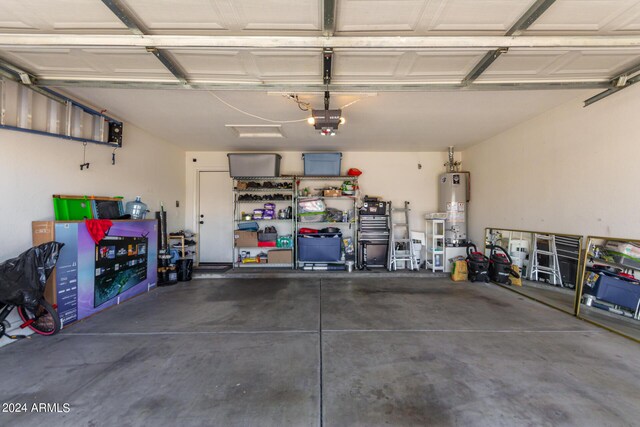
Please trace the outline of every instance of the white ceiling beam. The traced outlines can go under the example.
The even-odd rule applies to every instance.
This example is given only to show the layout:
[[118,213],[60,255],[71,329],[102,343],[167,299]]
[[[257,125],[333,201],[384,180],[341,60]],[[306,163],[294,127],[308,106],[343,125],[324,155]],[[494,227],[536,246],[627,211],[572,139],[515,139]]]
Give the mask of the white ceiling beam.
[[251,91],[297,93],[322,93],[328,90],[333,93],[355,92],[359,93],[398,92],[470,91],[501,91],[524,90],[559,90],[582,89],[608,89],[612,84],[608,81],[546,82],[491,82],[467,85],[461,84],[423,83],[401,83],[339,84],[333,83],[327,85],[320,83],[315,84],[291,83],[218,83],[192,82],[188,85],[183,85],[175,82],[127,81],[109,81],[66,79],[38,79],[37,84],[48,87],[80,87],[122,89],[141,89],[160,90],[169,89],[231,91]]
[[640,36],[448,36],[337,36],[331,37],[311,36],[217,36],[175,35],[90,35],[80,34],[76,35],[64,34],[0,34],[0,46],[5,48],[28,47],[143,47],[152,46],[159,48],[264,48],[272,49],[307,48],[320,49],[328,47],[336,48],[423,49],[432,48],[457,49],[542,48],[640,48]]

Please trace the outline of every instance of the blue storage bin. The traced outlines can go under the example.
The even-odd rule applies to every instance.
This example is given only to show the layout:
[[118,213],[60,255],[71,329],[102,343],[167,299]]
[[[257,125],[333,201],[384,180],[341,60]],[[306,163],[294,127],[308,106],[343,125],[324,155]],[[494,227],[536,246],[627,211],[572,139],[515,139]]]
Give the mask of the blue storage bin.
[[635,311],[640,297],[640,286],[637,282],[616,276],[612,276],[602,272],[597,273],[601,274],[590,293],[594,295],[598,299]]
[[242,222],[238,224],[238,230],[249,231],[257,231],[259,230],[259,226],[257,222]]
[[334,233],[324,234],[317,234],[299,235],[297,239],[298,247],[298,257],[299,261],[314,262],[329,262],[340,261],[341,257],[341,247],[342,235]]
[[304,176],[340,176],[341,168],[341,163],[342,153],[338,152],[333,153],[303,153],[304,169]]

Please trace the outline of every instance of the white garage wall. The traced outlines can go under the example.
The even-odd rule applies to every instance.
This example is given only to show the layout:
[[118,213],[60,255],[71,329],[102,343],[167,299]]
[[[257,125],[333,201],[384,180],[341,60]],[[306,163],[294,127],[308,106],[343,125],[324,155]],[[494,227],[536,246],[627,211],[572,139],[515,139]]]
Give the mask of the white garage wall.
[[482,243],[485,226],[589,235],[640,238],[638,183],[636,175],[640,158],[640,128],[637,123],[640,109],[640,85],[625,90],[585,108],[580,99],[567,103],[464,151],[464,166],[472,173],[472,194],[470,208],[471,237]]
[[[0,261],[14,256],[31,247],[31,222],[35,220],[54,220],[54,214],[51,196],[55,194],[111,196],[123,196],[126,202],[139,194],[152,211],[158,210],[160,201],[164,201],[168,214],[168,221],[173,228],[181,228],[184,221],[184,210],[183,206],[185,182],[184,151],[129,124],[124,125],[124,148],[116,150],[116,165],[111,164],[112,148],[88,144],[87,149],[87,161],[91,163],[89,170],[80,171],[79,166],[83,160],[82,143],[8,130],[0,130],[0,183],[2,198],[0,205],[0,233],[2,240],[0,247]],[[175,207],[176,199],[182,203],[180,208]]]
[[[379,196],[386,200],[391,200],[397,207],[406,200],[412,203],[412,221],[414,230],[424,231],[424,214],[437,210],[437,183],[438,175],[445,171],[444,164],[447,159],[447,154],[438,152],[398,153],[354,152],[344,152],[342,162],[342,174],[352,167],[358,167],[363,173],[359,181],[362,194]],[[196,226],[196,215],[195,208],[197,192],[196,180],[197,170],[228,170],[228,162],[226,152],[186,152],[186,160],[187,182],[185,227],[194,230]],[[279,152],[282,156],[281,174],[303,174],[302,152]],[[422,168],[418,170],[418,164],[422,164]],[[193,162],[194,157],[198,162]]]

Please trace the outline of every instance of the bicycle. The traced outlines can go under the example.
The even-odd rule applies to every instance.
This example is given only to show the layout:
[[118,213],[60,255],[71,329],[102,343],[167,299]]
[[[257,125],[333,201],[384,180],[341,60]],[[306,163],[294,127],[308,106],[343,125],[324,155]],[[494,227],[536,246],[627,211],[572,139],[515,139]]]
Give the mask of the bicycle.
[[44,297],[44,291],[48,277],[54,269],[57,262],[60,249],[65,245],[57,242],[48,242],[32,248],[21,254],[17,257],[0,263],[0,338],[5,336],[11,339],[25,338],[25,335],[10,335],[6,333],[11,326],[7,320],[8,316],[15,308],[22,321],[20,329],[29,328],[39,335],[55,335],[61,328],[61,321],[56,311],[56,307],[51,305]]
[[42,298],[35,309],[30,309],[23,305],[5,304],[0,311],[0,336],[6,336],[11,339],[19,339],[28,337],[24,335],[10,335],[5,332],[12,326],[6,320],[13,308],[17,308],[18,314],[22,320],[21,329],[29,328],[38,334],[48,336],[56,334],[61,328],[61,322],[56,310],[56,306],[51,304]]

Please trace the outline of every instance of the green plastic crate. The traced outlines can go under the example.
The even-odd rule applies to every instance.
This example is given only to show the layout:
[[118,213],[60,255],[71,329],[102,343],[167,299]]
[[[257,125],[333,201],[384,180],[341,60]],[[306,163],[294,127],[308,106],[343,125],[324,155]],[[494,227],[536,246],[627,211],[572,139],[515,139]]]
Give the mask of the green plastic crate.
[[89,219],[93,219],[92,204],[92,200],[86,197],[82,198],[68,198],[54,197],[53,202],[56,221],[71,221]]

